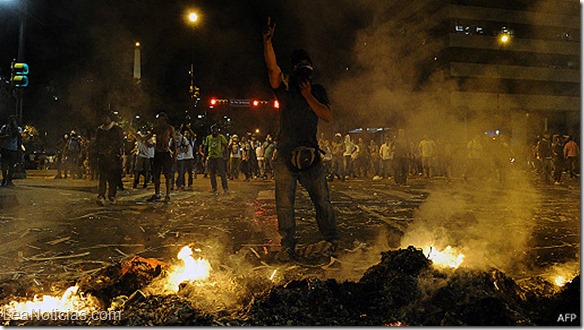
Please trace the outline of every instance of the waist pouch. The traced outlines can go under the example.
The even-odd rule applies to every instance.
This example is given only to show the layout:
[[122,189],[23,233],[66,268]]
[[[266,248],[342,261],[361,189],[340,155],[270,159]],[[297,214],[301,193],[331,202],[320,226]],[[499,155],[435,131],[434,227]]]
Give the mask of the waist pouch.
[[302,171],[308,169],[320,161],[319,149],[315,148],[300,146],[302,147],[297,147],[292,150],[291,154],[291,158],[290,162],[295,169]]

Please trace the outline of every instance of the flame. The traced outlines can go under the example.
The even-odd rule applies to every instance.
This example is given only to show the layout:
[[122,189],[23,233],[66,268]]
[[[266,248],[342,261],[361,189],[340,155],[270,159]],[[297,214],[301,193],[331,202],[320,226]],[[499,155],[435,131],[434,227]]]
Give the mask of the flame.
[[200,281],[208,278],[211,270],[211,265],[207,260],[200,258],[194,260],[192,249],[188,246],[184,246],[177,255],[177,258],[181,260],[182,264],[173,266],[169,274],[168,279],[166,284],[166,288],[174,292],[178,292],[180,284],[184,282]]
[[427,247],[423,248],[423,252],[433,263],[436,266],[443,268],[449,267],[450,268],[458,268],[463,262],[464,258],[463,254],[455,251],[451,246],[447,246],[444,250],[440,251],[436,249],[432,246]]
[[62,312],[88,312],[95,309],[85,296],[78,294],[79,286],[71,286],[65,291],[61,297],[46,295],[40,297],[35,295],[34,299],[20,302],[16,301],[12,301],[8,304],[2,307],[2,310],[9,313],[4,313],[4,315],[17,320],[35,314]]
[[558,286],[562,287],[569,282],[564,276],[559,275],[555,277],[554,283]]

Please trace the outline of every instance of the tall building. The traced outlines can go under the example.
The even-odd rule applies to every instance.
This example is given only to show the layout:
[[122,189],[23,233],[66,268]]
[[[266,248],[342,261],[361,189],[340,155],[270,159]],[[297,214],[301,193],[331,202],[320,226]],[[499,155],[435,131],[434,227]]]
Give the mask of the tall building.
[[580,48],[580,3],[575,0],[444,0],[435,1],[414,0],[410,1],[396,1],[394,8],[395,17],[414,40],[406,50],[415,64],[423,69],[418,76],[416,89],[432,88],[428,78],[440,73],[448,83],[449,107],[470,121],[481,121],[485,128],[499,129],[512,135],[515,141],[526,142],[544,131],[572,134],[579,138],[580,124]]

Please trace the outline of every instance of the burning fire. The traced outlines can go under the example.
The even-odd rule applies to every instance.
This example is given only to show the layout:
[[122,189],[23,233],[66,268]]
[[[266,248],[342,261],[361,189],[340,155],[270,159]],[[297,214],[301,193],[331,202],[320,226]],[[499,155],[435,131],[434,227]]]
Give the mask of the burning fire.
[[72,286],[65,291],[61,297],[46,295],[40,297],[36,296],[31,300],[19,302],[17,301],[12,301],[8,304],[2,307],[5,316],[8,316],[12,319],[18,320],[34,314],[39,314],[61,312],[89,312],[95,309],[85,296],[78,294],[79,286]]
[[180,251],[176,257],[182,261],[182,264],[174,266],[170,271],[166,285],[167,289],[175,292],[179,292],[179,285],[184,282],[198,281],[206,279],[210,276],[211,266],[207,260],[200,258],[194,259],[192,250],[189,246],[185,246]]
[[423,248],[423,252],[433,263],[436,266],[443,268],[449,267],[450,268],[458,268],[462,264],[464,259],[464,255],[454,250],[451,246],[447,246],[443,251],[439,251],[432,246],[428,246]]
[[563,276],[556,276],[554,283],[558,286],[562,287],[568,283],[569,281]]

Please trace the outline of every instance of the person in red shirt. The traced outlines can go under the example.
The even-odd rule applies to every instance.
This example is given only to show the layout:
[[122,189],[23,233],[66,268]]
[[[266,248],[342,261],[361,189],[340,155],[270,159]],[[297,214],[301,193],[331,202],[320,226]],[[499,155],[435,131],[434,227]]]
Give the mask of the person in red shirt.
[[564,156],[567,161],[570,175],[571,178],[576,178],[576,173],[575,171],[578,165],[579,153],[579,149],[578,145],[570,135],[568,142],[564,145]]

